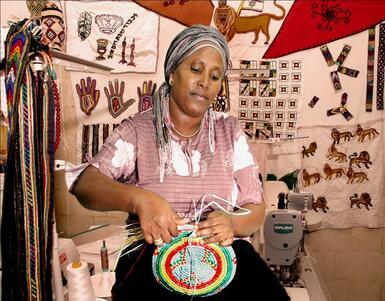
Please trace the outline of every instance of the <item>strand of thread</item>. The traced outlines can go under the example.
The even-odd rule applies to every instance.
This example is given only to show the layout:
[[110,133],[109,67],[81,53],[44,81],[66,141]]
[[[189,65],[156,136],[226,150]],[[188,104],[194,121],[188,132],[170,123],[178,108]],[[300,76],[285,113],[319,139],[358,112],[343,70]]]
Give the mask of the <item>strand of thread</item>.
[[96,299],[93,289],[92,285],[89,271],[87,263],[83,261],[78,262],[73,262],[67,266],[67,273],[69,301],[95,301]]

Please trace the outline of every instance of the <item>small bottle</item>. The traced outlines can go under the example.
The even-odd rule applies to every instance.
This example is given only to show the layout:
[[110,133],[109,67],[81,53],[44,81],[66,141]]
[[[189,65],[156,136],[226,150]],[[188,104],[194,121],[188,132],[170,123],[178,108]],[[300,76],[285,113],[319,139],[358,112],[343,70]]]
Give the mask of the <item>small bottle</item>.
[[103,239],[103,244],[100,250],[101,262],[101,267],[103,272],[107,272],[109,269],[108,252],[107,248],[106,247],[105,241]]

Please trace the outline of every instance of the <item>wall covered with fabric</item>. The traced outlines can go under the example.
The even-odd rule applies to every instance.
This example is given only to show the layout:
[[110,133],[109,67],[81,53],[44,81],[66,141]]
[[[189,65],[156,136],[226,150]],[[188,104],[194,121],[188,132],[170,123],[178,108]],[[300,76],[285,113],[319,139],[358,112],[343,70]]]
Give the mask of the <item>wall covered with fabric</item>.
[[[347,228],[353,226],[384,227],[384,191],[380,184],[383,177],[383,123],[384,111],[376,108],[377,79],[374,80],[373,107],[371,113],[365,110],[368,86],[368,38],[371,32],[367,30],[321,45],[270,60],[261,59],[269,48],[274,45],[277,32],[280,39],[290,28],[291,10],[296,8],[292,1],[272,2],[266,0],[258,13],[243,9],[238,18],[250,18],[250,14],[268,20],[256,37],[252,25],[245,29],[246,33],[236,34],[229,38],[233,66],[228,77],[228,87],[224,97],[226,104],[218,104],[218,108],[239,117],[250,139],[250,143],[265,180],[268,173],[281,177],[299,169],[298,182],[301,190],[308,191],[326,201],[328,210],[313,212],[314,218],[321,220],[321,227]],[[59,4],[64,10],[67,37],[66,44],[67,53],[115,68],[110,75],[70,71],[59,67],[60,91],[62,95],[63,138],[58,156],[73,164],[84,162],[96,153],[107,136],[122,119],[148,107],[151,103],[152,94],[163,81],[163,60],[169,41],[185,26],[178,22],[170,20],[134,3],[113,2],[115,11],[107,14],[105,10],[111,2],[67,2]],[[223,30],[219,14],[240,8],[240,2],[233,1],[224,7],[214,2],[211,25]],[[5,9],[9,3],[4,2],[2,12],[3,32],[6,20],[29,16],[26,9],[20,2],[11,10]],[[376,42],[374,49],[374,78],[378,71],[377,64],[379,45],[379,24],[372,34]],[[324,30],[339,32],[342,25],[337,22],[328,29],[318,29],[321,38]],[[351,18],[344,26],[353,26],[357,12],[350,8]],[[308,26],[326,26],[321,17]],[[248,21],[256,28],[260,21],[257,17]],[[299,33],[292,33],[294,46]],[[259,121],[267,121],[271,128]],[[118,15],[125,8],[124,16]],[[65,202],[72,197],[66,195]],[[290,50],[291,44],[285,47]]]
[[[250,139],[251,147],[265,181],[268,174],[279,178],[299,170],[298,181],[300,190],[314,193],[315,199],[319,198],[321,209],[309,211],[309,217],[318,223],[319,228],[337,228],[353,239],[362,236],[378,238],[378,230],[357,231],[355,227],[380,228],[385,226],[384,149],[384,109],[377,109],[378,64],[380,33],[380,25],[376,25],[374,31],[356,30],[340,38],[320,44],[317,33],[324,38],[326,32],[332,33],[352,28],[357,16],[366,12],[344,7],[350,14],[336,16],[335,22],[323,23],[322,12],[318,10],[303,12],[304,18],[312,21],[306,31],[301,32],[293,21],[296,17],[288,15],[295,6],[293,1],[278,1],[278,6],[271,1],[243,1],[260,5],[255,12],[244,9],[239,16],[246,17],[261,15],[248,22],[250,28],[245,28],[246,33],[233,35],[229,43],[233,66],[228,78],[228,93],[223,92],[223,98],[218,100],[218,108],[239,117]],[[67,71],[65,67],[57,65],[61,100],[62,132],[60,146],[55,158],[74,164],[84,162],[98,150],[105,138],[122,119],[148,107],[154,90],[163,82],[163,65],[165,53],[172,38],[183,29],[185,19],[173,21],[133,2],[116,1],[61,2],[67,26],[67,53],[115,68],[111,75],[85,72]],[[121,212],[98,212],[84,209],[67,190],[64,179],[64,170],[55,173],[57,231],[67,237],[86,230],[91,225],[106,223],[122,224],[127,216]],[[312,234],[313,249],[324,263],[323,274],[335,288],[346,287],[348,282],[341,284],[331,273],[326,258],[330,255],[325,248],[333,234],[328,237],[318,231]],[[1,22],[2,38],[8,21],[30,16],[23,1],[1,1]],[[230,35],[231,30],[226,20],[231,9],[225,6],[220,12],[217,1],[201,1],[206,12],[211,11],[211,26],[218,26]],[[304,44],[305,39],[310,46],[303,50],[265,61],[263,56],[279,35],[287,50]],[[368,63],[369,56],[373,57],[373,76],[372,111],[367,113],[368,85]],[[374,252],[379,254],[379,261],[383,262],[385,236],[382,232],[382,239]],[[383,301],[385,292],[383,276],[375,287]],[[333,259],[346,252],[345,248],[331,250]],[[228,1],[227,5],[237,10],[241,1]],[[371,38],[375,40],[374,53],[368,53]],[[254,29],[259,25],[263,28],[256,38]],[[215,24],[220,18],[221,12],[224,22]],[[335,300],[354,300],[348,297]],[[295,32],[290,32],[290,28],[297,28]],[[0,107],[4,108],[3,96]],[[115,15],[112,21],[108,15]],[[179,0],[174,5],[181,5]]]
[[[314,36],[307,49],[269,60],[261,59],[269,48],[288,34],[296,8],[293,1],[272,2],[266,1],[255,11],[243,9],[237,18],[251,18],[244,33],[229,37],[232,64],[222,103],[217,102],[217,108],[239,117],[247,134],[264,179],[270,174],[281,177],[299,170],[298,183],[301,190],[314,193],[315,197],[327,202],[328,209],[313,211],[312,218],[321,221],[321,228],[346,228],[354,226],[384,227],[384,190],[381,184],[383,176],[383,123],[384,111],[376,108],[379,38],[379,24],[375,28],[372,38],[376,40],[373,57],[374,67],[373,108],[370,113],[365,110],[368,91],[368,38],[371,32],[367,30],[315,47],[310,46],[319,41]],[[163,58],[171,39],[184,28],[185,19],[174,21],[159,15],[150,10],[131,2],[66,2],[57,3],[64,11],[67,37],[66,44],[67,53],[114,68],[111,75],[71,71],[63,67],[58,69],[62,99],[63,136],[57,157],[73,164],[84,162],[96,153],[107,136],[122,119],[151,105],[152,94],[163,81]],[[211,25],[223,30],[227,13],[240,8],[240,2],[232,1],[224,6],[215,2],[204,9],[212,13]],[[324,29],[329,31],[336,36],[348,26],[354,27],[354,16],[360,13],[348,7],[351,17],[325,29],[321,16],[315,15],[312,26],[319,29],[311,31],[324,39]],[[22,2],[8,10],[9,2],[4,2],[2,12],[2,32],[6,31],[6,20],[28,17],[28,11]],[[298,44],[299,33],[290,33],[293,37],[284,48],[289,50]],[[72,197],[66,193],[59,206],[71,207]],[[263,23],[265,27],[256,36],[254,28]],[[105,9],[113,4],[115,11],[107,14]]]

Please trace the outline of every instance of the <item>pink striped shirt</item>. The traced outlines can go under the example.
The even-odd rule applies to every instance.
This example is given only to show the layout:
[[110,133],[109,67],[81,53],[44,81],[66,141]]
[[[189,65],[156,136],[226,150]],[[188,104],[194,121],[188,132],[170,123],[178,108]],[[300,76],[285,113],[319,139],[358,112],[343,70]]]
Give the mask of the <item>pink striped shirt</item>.
[[[123,120],[121,124],[107,140],[92,162],[101,172],[118,181],[135,185],[152,191],[158,194],[168,201],[177,213],[183,216],[189,216],[193,213],[194,203],[198,204],[204,194],[214,194],[239,206],[249,203],[259,204],[263,202],[261,185],[258,175],[258,171],[247,141],[238,121],[235,117],[221,113],[216,113],[215,128],[216,145],[215,154],[211,157],[208,142],[208,124],[204,121],[197,136],[191,141],[182,140],[172,135],[171,147],[172,145],[171,174],[166,175],[164,181],[160,183],[159,168],[159,157],[155,137],[155,131],[151,109]],[[230,205],[220,204],[229,210],[233,210]],[[214,200],[207,197],[206,201]]]

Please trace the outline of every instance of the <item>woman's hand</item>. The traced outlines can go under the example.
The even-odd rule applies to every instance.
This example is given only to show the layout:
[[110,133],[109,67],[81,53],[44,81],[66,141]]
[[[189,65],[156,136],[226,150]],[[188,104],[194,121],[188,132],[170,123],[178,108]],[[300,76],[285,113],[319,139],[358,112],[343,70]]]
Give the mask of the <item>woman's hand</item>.
[[216,242],[223,246],[227,246],[231,245],[233,241],[234,235],[232,216],[222,211],[214,211],[209,213],[207,219],[203,221],[198,224],[198,230],[195,234],[200,237],[204,237],[203,243],[211,243]]
[[135,212],[139,219],[143,235],[147,243],[151,244],[154,243],[159,246],[172,241],[172,237],[177,237],[179,233],[177,226],[186,224],[188,220],[179,217],[171,207],[168,202],[158,195],[148,190],[142,190],[135,198]]

